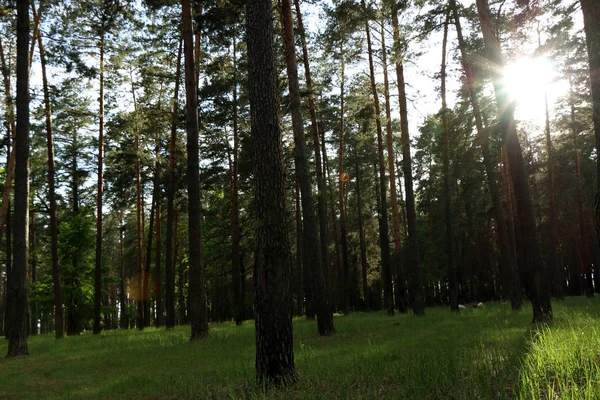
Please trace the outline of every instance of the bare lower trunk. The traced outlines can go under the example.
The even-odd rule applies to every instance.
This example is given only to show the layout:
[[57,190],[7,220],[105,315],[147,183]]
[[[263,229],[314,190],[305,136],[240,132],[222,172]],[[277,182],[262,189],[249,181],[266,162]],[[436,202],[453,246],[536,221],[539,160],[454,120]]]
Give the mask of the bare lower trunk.
[[506,147],[517,207],[517,213],[523,249],[523,266],[526,270],[533,310],[533,322],[552,320],[552,311],[548,283],[548,277],[541,259],[532,202],[528,184],[528,180],[520,144],[517,136],[516,123],[514,119],[514,107],[507,95],[503,85],[503,71],[505,63],[498,40],[494,34],[487,0],[477,0],[477,6],[494,86],[499,113],[498,118],[501,131],[505,137]]
[[199,163],[199,137],[197,83],[194,55],[191,13],[189,0],[182,0],[182,21],[184,45],[185,68],[186,108],[187,132],[187,157],[188,203],[188,221],[190,289],[188,293],[189,301],[189,312],[191,328],[191,335],[190,340],[202,339],[208,335],[208,320],[206,290],[206,283],[204,273],[202,241],[202,226]]

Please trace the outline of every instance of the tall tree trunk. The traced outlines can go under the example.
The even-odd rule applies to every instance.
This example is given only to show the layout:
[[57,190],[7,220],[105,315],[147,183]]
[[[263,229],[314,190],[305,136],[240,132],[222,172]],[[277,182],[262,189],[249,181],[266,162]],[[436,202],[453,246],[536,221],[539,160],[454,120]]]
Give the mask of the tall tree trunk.
[[[5,102],[5,117],[8,123],[7,128],[8,129],[7,136],[8,140],[16,138],[16,130],[14,110],[13,99],[11,95],[10,72],[5,56],[5,52],[2,40],[0,37],[0,57],[3,79]],[[7,154],[6,177],[3,188],[2,205],[0,209],[0,239],[2,236],[2,232],[6,223],[9,212],[10,197],[15,169],[15,164],[16,152]]]
[[[335,210],[335,204],[333,194],[333,190],[328,190],[329,196],[330,211],[332,220],[332,226],[334,241],[335,259],[335,263],[328,265],[328,279],[330,290],[330,296],[332,307],[335,307],[338,293],[337,287],[338,285],[335,271],[340,269],[341,259],[338,229],[337,218]],[[331,184],[330,177],[330,173],[325,143],[325,134],[324,129],[319,129],[321,137],[321,150],[323,157],[323,167],[324,177],[328,183],[327,185],[330,189],[335,186]]]
[[143,228],[142,213],[143,215],[142,200],[142,188],[141,165],[141,150],[140,137],[141,133],[136,128],[136,137],[135,141],[136,155],[136,226],[137,272],[136,278],[137,290],[137,328],[141,330],[144,328],[144,280],[143,257]]
[[450,307],[452,311],[458,311],[458,286],[456,269],[454,265],[454,252],[451,204],[450,179],[449,132],[448,112],[446,100],[446,56],[448,32],[448,25],[450,16],[448,15],[444,24],[444,32],[442,48],[441,83],[441,89],[442,107],[441,112],[443,131],[443,163],[444,185],[444,210],[446,234],[446,250],[449,281]]
[[511,102],[504,87],[503,79],[504,59],[499,42],[494,32],[487,0],[477,0],[477,5],[480,22],[496,96],[500,129],[505,139],[511,177],[513,182],[521,240],[523,247],[523,263],[529,283],[530,295],[533,308],[533,322],[539,322],[552,319],[552,310],[551,306],[548,279],[542,260],[538,242],[532,202],[520,144],[517,136],[516,123],[514,119],[514,106]]
[[[326,195],[327,189],[324,176],[319,139],[319,133],[316,109],[312,84],[312,78],[308,53],[305,31],[299,3],[299,0],[294,0],[296,14],[299,34],[301,40],[306,86],[308,93],[308,104],[311,122],[311,131],[313,142],[317,178],[318,192],[318,207],[319,229],[321,250],[322,264],[324,271],[329,265],[329,258],[327,225],[327,199]],[[326,279],[329,291],[332,290],[330,279]]]
[[[558,225],[556,213],[556,197],[555,190],[553,146],[551,138],[549,109],[548,102],[548,92],[546,87],[544,90],[545,124],[545,133],[547,156],[547,184],[548,198],[549,202],[550,230],[549,240],[550,244],[549,249],[550,250],[548,267],[550,268],[549,274],[552,285],[551,289],[554,295],[558,299],[562,299],[562,287],[558,250],[560,247],[560,243],[558,231]],[[539,24],[537,29],[538,37],[538,47],[541,48],[541,34]]]
[[94,320],[93,333],[98,335],[101,331],[101,326],[100,322],[101,314],[102,288],[102,252],[103,220],[102,222],[103,214],[103,157],[104,135],[104,67],[105,45],[105,36],[103,32],[100,43],[100,68],[99,123],[98,160],[97,202],[96,239],[94,283]]
[[[455,0],[449,0],[453,15],[458,38],[458,43],[461,53],[461,59],[468,89],[479,142],[481,147],[486,175],[494,212],[494,217],[498,232],[500,255],[500,262],[503,273],[505,290],[509,288],[512,310],[520,310],[522,304],[521,289],[515,246],[511,244],[510,238],[515,236],[509,229],[505,220],[501,199],[501,191],[498,184],[496,171],[490,150],[488,130],[484,126],[474,82],[471,59],[467,53],[458,12]],[[505,195],[510,199],[509,193],[505,191]]]
[[61,289],[60,267],[58,253],[58,232],[57,209],[55,186],[55,172],[54,149],[53,132],[51,114],[51,103],[46,68],[46,59],[41,34],[37,36],[42,74],[46,131],[48,162],[48,178],[50,225],[51,251],[52,272],[54,292],[54,312],[55,334],[57,339],[63,338],[64,334],[63,328],[64,324]]
[[255,175],[256,239],[255,264],[256,350],[256,372],[258,382],[279,384],[292,383],[296,378],[294,363],[291,306],[291,257],[286,219],[285,188],[281,134],[279,125],[274,47],[273,11],[271,0],[255,0],[246,3],[249,92]]
[[365,311],[369,311],[371,307],[369,293],[367,276],[368,268],[364,228],[362,205],[360,186],[360,167],[357,161],[356,165],[355,163],[356,175],[357,209],[359,229],[360,251],[361,272],[363,295],[365,307]]
[[[594,128],[596,145],[596,150],[600,149],[600,5],[597,0],[580,0],[584,22],[584,29],[586,36],[586,41],[588,52],[592,99]],[[595,202],[596,222],[597,239],[600,240],[600,157],[597,160],[597,193]]]
[[15,202],[14,253],[14,263],[8,277],[7,300],[8,350],[7,357],[28,355],[27,335],[28,288],[27,283],[28,245],[29,189],[29,64],[28,56],[29,34],[29,0],[17,0],[17,90],[16,105],[17,113],[16,134],[15,187],[14,196]]
[[400,37],[400,32],[398,18],[398,13],[399,9],[397,4],[393,4],[391,9],[396,66],[397,83],[399,95],[403,160],[403,171],[405,187],[408,241],[408,248],[410,271],[410,290],[412,299],[413,313],[418,316],[425,315],[423,288],[420,263],[414,193],[413,185],[412,164],[408,126],[407,103],[405,87],[403,60],[402,54],[403,50]]
[[304,264],[310,263],[314,305],[317,318],[318,332],[322,337],[335,333],[332,309],[329,303],[329,297],[323,269],[317,225],[317,221],[314,206],[306,150],[299,84],[294,41],[294,31],[291,4],[291,0],[282,0],[281,5],[282,21],[284,37],[284,47],[288,78],[295,149],[295,164],[298,171],[301,193],[303,220],[303,226]]
[[182,20],[185,62],[186,114],[187,126],[187,151],[188,209],[189,264],[190,284],[188,294],[190,307],[189,311],[191,327],[191,335],[190,340],[202,339],[208,335],[208,320],[206,290],[206,284],[204,272],[202,242],[202,226],[199,163],[199,139],[197,82],[194,65],[192,25],[191,13],[189,0],[182,0]]
[[[36,226],[36,213],[30,210],[29,227],[29,256],[31,285],[33,286],[37,280],[37,255]],[[34,301],[30,301],[30,318],[29,327],[30,335],[33,336],[37,335],[38,331],[37,323],[38,317],[37,303]]]
[[339,163],[338,194],[338,199],[340,211],[339,224],[340,231],[339,264],[338,273],[341,278],[341,288],[340,292],[342,310],[346,316],[349,314],[349,267],[348,244],[345,220],[346,211],[344,201],[344,176],[344,144],[345,122],[345,61],[343,48],[343,44],[340,44],[341,64],[340,99],[340,120],[338,162]]
[[400,220],[400,216],[398,206],[395,169],[394,164],[395,159],[394,152],[394,146],[392,124],[389,83],[388,74],[387,51],[385,43],[385,22],[382,20],[382,33],[381,37],[382,49],[382,55],[384,78],[384,87],[386,119],[386,132],[390,186],[390,196],[392,212],[392,228],[394,244],[393,268],[395,299],[395,303],[400,313],[407,313],[407,307],[404,269],[402,264],[401,247]]
[[175,191],[175,147],[177,139],[178,103],[180,81],[181,79],[181,65],[183,42],[182,38],[179,43],[173,102],[173,107],[171,121],[171,128],[169,144],[169,162],[168,179],[167,202],[167,221],[165,265],[166,301],[166,326],[168,330],[175,326],[175,267],[174,263],[175,259],[173,249],[173,242],[176,237],[173,233],[173,228],[175,217],[174,199]]
[[155,324],[156,328],[164,326],[164,303],[162,291],[162,272],[161,268],[162,260],[161,210],[160,171],[160,144],[161,138],[157,138],[156,151],[157,159],[155,164],[156,176],[156,180],[155,184],[157,193],[156,198],[156,229],[155,280],[154,284],[156,300],[156,314]]
[[120,307],[120,317],[119,319],[120,323],[119,325],[121,329],[127,329],[129,325],[127,309],[128,307],[126,288],[124,254],[124,233],[125,225],[123,224],[122,215],[120,218],[120,223],[121,225],[119,229],[120,251],[119,263],[120,265],[120,295],[119,299]]
[[389,229],[387,201],[387,189],[385,173],[385,162],[383,146],[383,138],[379,100],[375,78],[375,74],[371,42],[369,23],[365,1],[363,0],[361,2],[365,16],[365,26],[367,41],[371,88],[373,99],[374,110],[376,121],[379,176],[380,193],[379,222],[379,227],[382,270],[382,278],[384,286],[384,307],[386,308],[388,315],[393,316],[394,312],[392,276],[390,259],[389,238]]
[[150,219],[149,224],[148,236],[145,249],[146,253],[144,271],[143,286],[142,290],[143,294],[142,299],[143,297],[144,323],[144,327],[149,327],[151,323],[149,287],[150,275],[150,269],[152,254],[152,245],[154,229],[154,218],[158,195],[158,179],[155,177],[155,186],[153,192],[153,197],[151,201]]
[[296,308],[296,315],[302,315],[303,311],[304,295],[304,283],[307,279],[305,277],[305,271],[303,271],[303,263],[302,226],[300,192],[299,181],[297,172],[295,172],[295,211],[296,233],[296,268],[294,276],[296,288],[297,303]]
[[237,42],[234,37],[233,48],[233,55],[234,81],[232,110],[233,118],[233,153],[232,176],[232,208],[231,212],[232,224],[232,273],[235,321],[238,326],[242,324],[244,306],[242,296],[242,275],[241,266],[240,243],[239,208],[239,189],[238,166],[239,141],[238,114],[238,91],[237,86],[238,82],[237,65],[237,53],[236,48]]

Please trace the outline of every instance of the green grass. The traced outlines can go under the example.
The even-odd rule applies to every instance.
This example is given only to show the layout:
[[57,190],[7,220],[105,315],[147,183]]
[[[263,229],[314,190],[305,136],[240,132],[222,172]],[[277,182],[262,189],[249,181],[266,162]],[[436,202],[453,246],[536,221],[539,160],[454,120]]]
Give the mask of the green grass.
[[[600,299],[571,298],[563,302],[554,302],[555,320],[548,325],[532,326],[530,305],[519,313],[513,313],[507,304],[488,304],[485,309],[472,309],[454,315],[446,308],[427,309],[427,316],[422,318],[399,314],[391,319],[382,313],[356,313],[347,317],[335,316],[337,335],[323,339],[316,335],[316,325],[301,318],[294,320],[295,359],[300,381],[292,387],[264,391],[254,383],[254,328],[252,320],[239,327],[229,323],[211,325],[210,337],[202,342],[188,343],[189,327],[181,327],[169,332],[161,330],[103,332],[99,337],[88,334],[57,341],[49,334],[29,339],[30,356],[13,359],[0,358],[0,399],[107,399],[253,398],[314,399],[359,398],[366,399],[600,399]],[[0,355],[6,354],[7,342],[1,340]]]

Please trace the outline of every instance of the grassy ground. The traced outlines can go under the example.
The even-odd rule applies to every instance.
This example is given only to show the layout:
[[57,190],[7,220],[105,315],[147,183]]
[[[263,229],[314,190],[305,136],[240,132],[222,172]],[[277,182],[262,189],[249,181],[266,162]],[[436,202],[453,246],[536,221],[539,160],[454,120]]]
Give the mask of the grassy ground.
[[[488,304],[485,309],[472,309],[452,315],[447,308],[427,309],[427,316],[422,318],[399,314],[391,319],[382,313],[356,313],[347,317],[335,316],[337,335],[327,338],[317,337],[315,324],[301,319],[294,320],[295,357],[299,378],[298,384],[289,388],[264,391],[254,384],[254,326],[251,320],[239,328],[230,323],[211,325],[210,337],[202,342],[188,343],[189,328],[181,327],[169,332],[158,330],[105,332],[99,336],[86,334],[56,342],[50,334],[29,339],[30,356],[13,359],[0,358],[0,399],[107,399],[269,398],[292,399],[334,399],[341,398],[384,399],[600,399],[600,299],[571,298],[554,304],[555,320],[549,325],[537,326],[530,324],[531,315],[530,306],[520,313],[512,313],[508,304]],[[0,355],[6,354],[7,343],[1,340]]]

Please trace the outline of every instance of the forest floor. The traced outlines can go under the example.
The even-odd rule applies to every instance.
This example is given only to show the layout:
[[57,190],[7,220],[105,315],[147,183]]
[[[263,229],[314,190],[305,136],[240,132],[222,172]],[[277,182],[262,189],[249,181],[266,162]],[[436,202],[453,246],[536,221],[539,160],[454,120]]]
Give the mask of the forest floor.
[[[141,331],[106,331],[97,337],[88,333],[58,341],[48,334],[29,339],[30,356],[13,359],[0,358],[0,399],[203,399],[207,398],[354,399],[600,399],[600,297],[594,299],[569,298],[562,302],[554,301],[554,321],[547,325],[531,325],[531,308],[528,303],[520,313],[512,313],[509,304],[491,303],[482,309],[470,308],[457,314],[446,308],[427,308],[425,317],[415,317],[409,314],[388,317],[383,313],[355,313],[335,318],[337,335],[321,338],[316,335],[316,324],[301,318],[294,319],[295,360],[299,378],[297,385],[282,389],[263,390],[254,383],[254,323],[248,320],[239,328],[232,323],[210,324],[210,338],[193,344],[188,341],[189,327],[183,326],[171,331],[148,329]],[[6,354],[7,342],[0,339],[0,354]]]

